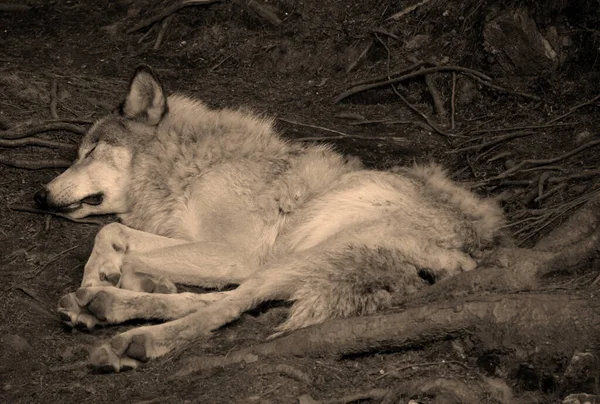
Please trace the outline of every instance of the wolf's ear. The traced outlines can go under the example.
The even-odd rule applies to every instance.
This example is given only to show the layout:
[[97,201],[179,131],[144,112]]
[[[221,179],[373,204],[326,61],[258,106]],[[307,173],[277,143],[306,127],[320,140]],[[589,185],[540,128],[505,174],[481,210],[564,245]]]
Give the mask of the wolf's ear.
[[165,93],[161,84],[150,67],[145,65],[140,65],[136,70],[129,84],[129,91],[124,102],[120,108],[120,113],[126,117],[139,120],[149,125],[157,125],[167,112],[167,106]]

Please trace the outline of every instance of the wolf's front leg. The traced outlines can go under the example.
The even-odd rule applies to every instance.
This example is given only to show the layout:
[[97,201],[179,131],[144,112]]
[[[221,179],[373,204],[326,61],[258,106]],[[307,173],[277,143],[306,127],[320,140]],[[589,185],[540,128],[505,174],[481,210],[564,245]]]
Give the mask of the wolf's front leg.
[[[118,223],[112,223],[102,228],[97,234],[91,255],[85,266],[81,287],[117,285],[126,289],[151,292],[158,286],[153,284],[154,280],[148,277],[139,276],[134,279],[131,277],[121,286],[121,274],[125,257],[132,252],[145,252],[186,243],[187,241],[164,237],[136,230]],[[166,288],[161,292],[166,292],[170,288]]]

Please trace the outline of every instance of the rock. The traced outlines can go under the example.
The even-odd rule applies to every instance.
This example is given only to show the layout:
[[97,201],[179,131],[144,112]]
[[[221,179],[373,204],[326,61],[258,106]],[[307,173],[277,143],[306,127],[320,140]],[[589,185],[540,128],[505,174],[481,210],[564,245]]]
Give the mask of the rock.
[[556,52],[550,43],[540,32],[534,20],[530,17],[525,9],[518,8],[504,11],[495,16],[489,17],[483,28],[484,42],[484,47],[495,59],[506,73],[510,75],[527,76],[532,76],[557,70],[559,63],[559,59]]

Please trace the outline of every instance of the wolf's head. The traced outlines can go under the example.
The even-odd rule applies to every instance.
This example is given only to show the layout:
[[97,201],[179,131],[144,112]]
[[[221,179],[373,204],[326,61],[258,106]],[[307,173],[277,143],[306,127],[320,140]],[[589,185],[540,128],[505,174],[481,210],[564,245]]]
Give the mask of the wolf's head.
[[131,165],[134,151],[142,144],[150,140],[159,124],[168,111],[167,102],[164,90],[151,69],[146,66],[139,66],[129,84],[129,90],[125,100],[115,113],[101,119],[94,124],[82,140],[75,163],[34,195],[37,204],[43,208],[63,213],[73,218],[80,218],[90,215],[127,213],[130,209],[127,193],[131,172]]

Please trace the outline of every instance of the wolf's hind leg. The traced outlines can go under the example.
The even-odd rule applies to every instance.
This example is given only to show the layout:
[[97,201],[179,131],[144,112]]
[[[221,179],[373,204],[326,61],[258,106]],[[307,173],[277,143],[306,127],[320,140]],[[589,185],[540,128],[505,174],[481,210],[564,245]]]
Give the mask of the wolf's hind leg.
[[225,298],[229,292],[220,292],[199,294],[193,293],[162,294],[138,292],[112,287],[94,287],[80,288],[74,293],[69,294],[60,299],[58,312],[60,317],[67,323],[78,328],[91,330],[97,325],[115,324],[134,319],[172,320],[183,317],[195,311],[199,308]]

